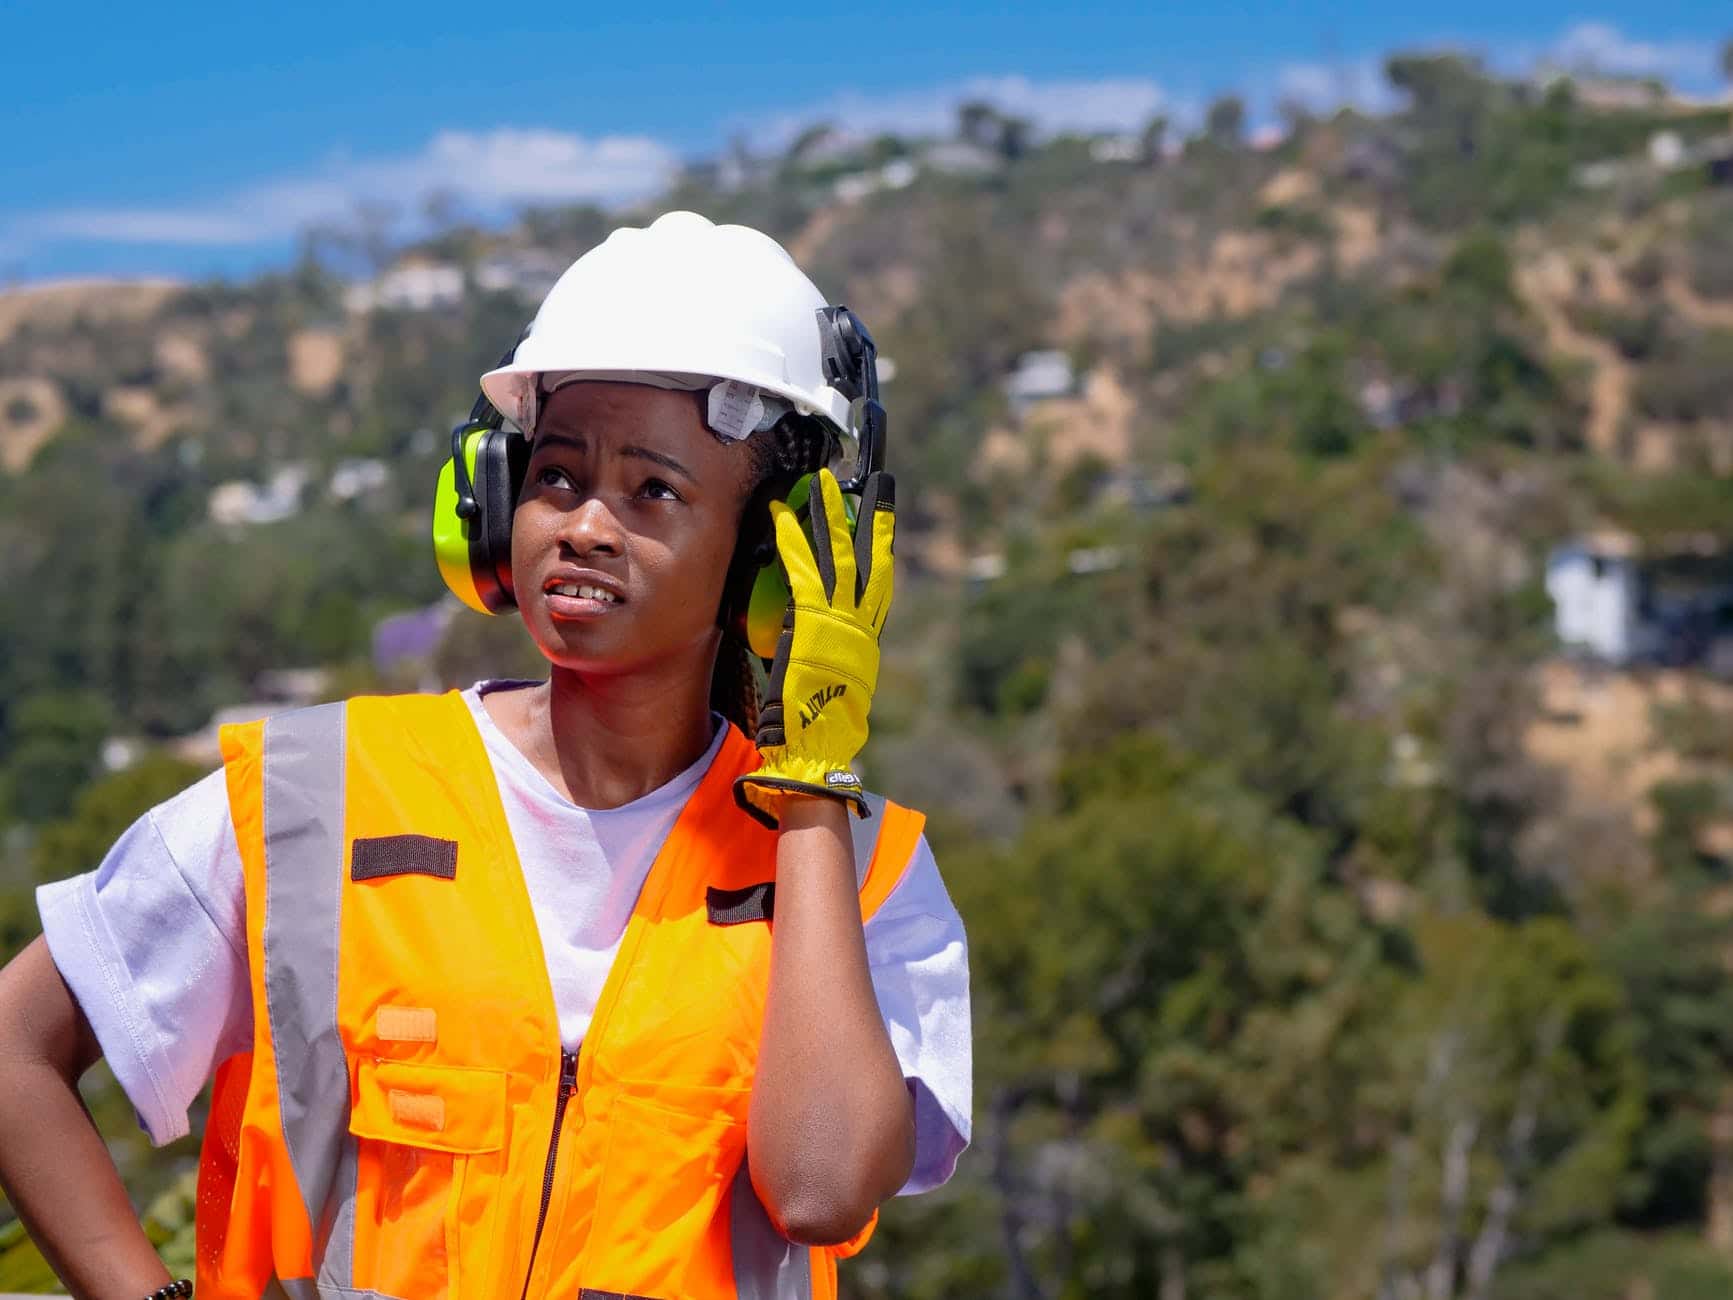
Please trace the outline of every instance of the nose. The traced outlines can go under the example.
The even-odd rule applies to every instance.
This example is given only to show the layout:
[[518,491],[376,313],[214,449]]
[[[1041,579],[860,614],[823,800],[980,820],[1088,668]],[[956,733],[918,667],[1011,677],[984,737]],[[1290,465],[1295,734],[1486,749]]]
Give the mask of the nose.
[[571,552],[578,558],[596,555],[619,556],[622,552],[623,534],[617,519],[598,496],[590,496],[567,514],[563,522],[560,539],[562,548]]

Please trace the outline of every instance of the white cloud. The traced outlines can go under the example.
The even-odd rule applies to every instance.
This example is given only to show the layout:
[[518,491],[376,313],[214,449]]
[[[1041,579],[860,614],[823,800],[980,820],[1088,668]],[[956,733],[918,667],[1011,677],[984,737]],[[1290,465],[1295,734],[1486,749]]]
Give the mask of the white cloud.
[[[1492,55],[1492,67],[1503,75],[1524,76],[1549,70],[1619,76],[1657,77],[1670,82],[1702,85],[1719,79],[1719,53],[1714,43],[1699,41],[1646,41],[1630,37],[1609,23],[1589,21],[1573,25],[1548,46],[1505,45]],[[1404,97],[1390,87],[1384,75],[1384,57],[1364,54],[1338,63],[1297,62],[1284,65],[1275,73],[1275,100],[1292,99],[1319,113],[1348,105],[1369,113],[1388,113],[1400,108]],[[1473,50],[1442,44],[1423,48],[1473,56]]]
[[188,210],[118,208],[114,209],[74,209],[30,215],[17,219],[17,228],[39,240],[55,238],[92,242],[127,242],[190,245],[239,245],[253,242],[276,232],[261,232],[255,224],[240,215]]
[[464,132],[440,132],[420,155],[370,169],[393,193],[428,193],[442,188],[478,202],[500,204],[594,200],[611,202],[642,197],[668,182],[678,164],[675,155],[663,144],[647,137],[606,137],[593,141],[561,131],[533,130],[499,130],[483,135]]
[[1718,58],[1714,44],[1702,41],[1651,42],[1630,38],[1611,24],[1590,21],[1573,26],[1548,50],[1545,61],[1567,70],[1626,76],[1697,79],[1714,76]]
[[334,156],[316,173],[257,184],[204,203],[156,207],[73,208],[22,214],[3,233],[10,244],[38,244],[59,240],[201,246],[244,246],[290,237],[314,222],[345,218],[359,205],[383,203],[410,208],[427,195],[442,192],[483,210],[501,210],[517,204],[591,201],[616,202],[641,198],[665,187],[679,164],[673,152],[660,142],[641,136],[590,139],[558,131],[501,129],[485,133],[442,131],[415,155],[361,159]]
[[955,127],[959,105],[978,100],[990,103],[1002,112],[1029,119],[1040,134],[1068,131],[1130,132],[1142,128],[1153,115],[1176,108],[1162,86],[1148,78],[1036,81],[1021,75],[976,77],[931,88],[886,94],[842,91],[828,99],[796,109],[734,123],[755,147],[777,149],[786,146],[800,131],[817,122],[829,121],[853,135],[866,136],[885,132],[909,135],[948,135]]
[[[522,203],[625,202],[650,197],[667,186],[679,169],[679,158],[666,144],[645,136],[586,137],[547,129],[504,129],[488,132],[444,131],[412,155],[363,158],[335,155],[314,171],[246,186],[208,200],[173,205],[76,207],[25,212],[0,223],[0,247],[18,254],[50,242],[132,243],[190,247],[243,247],[286,239],[316,223],[347,218],[361,205],[384,204],[411,212],[423,197],[439,191],[481,212],[497,213]],[[953,131],[959,104],[984,99],[1007,113],[1029,118],[1038,131],[1134,131],[1163,109],[1184,114],[1188,106],[1172,104],[1159,85],[1141,77],[1047,82],[1008,74],[886,96],[846,90],[822,103],[736,124],[758,147],[781,147],[812,122],[829,119],[863,135],[881,131],[942,135]]]

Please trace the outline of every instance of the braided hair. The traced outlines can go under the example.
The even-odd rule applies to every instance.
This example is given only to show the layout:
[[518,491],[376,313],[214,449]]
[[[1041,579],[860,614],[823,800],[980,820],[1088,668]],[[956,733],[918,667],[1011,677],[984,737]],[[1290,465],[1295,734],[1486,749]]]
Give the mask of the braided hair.
[[[789,413],[764,433],[751,435],[744,443],[750,456],[749,487],[735,563],[741,566],[771,535],[769,501],[784,498],[804,475],[814,473],[827,463],[837,438],[819,418]],[[756,734],[761,695],[760,670],[756,655],[733,626],[725,626],[711,682],[710,707],[738,726],[749,739]],[[736,581],[736,570],[731,567],[730,586]]]

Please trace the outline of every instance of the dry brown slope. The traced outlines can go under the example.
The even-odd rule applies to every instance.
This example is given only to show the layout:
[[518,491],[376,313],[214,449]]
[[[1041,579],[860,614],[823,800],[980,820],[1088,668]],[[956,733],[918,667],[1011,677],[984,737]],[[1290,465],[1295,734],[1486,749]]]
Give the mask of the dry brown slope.
[[152,316],[184,287],[173,280],[90,280],[58,281],[25,286],[0,292],[0,342],[7,341],[22,323],[33,322],[52,328],[62,328],[81,316],[95,321],[134,320]]

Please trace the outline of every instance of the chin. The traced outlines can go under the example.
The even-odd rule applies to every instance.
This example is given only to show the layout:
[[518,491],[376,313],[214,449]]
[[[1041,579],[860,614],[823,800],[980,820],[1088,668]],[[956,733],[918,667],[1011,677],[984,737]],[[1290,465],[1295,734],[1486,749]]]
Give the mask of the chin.
[[524,623],[541,654],[556,668],[584,675],[618,675],[661,667],[688,657],[707,667],[714,643],[712,639],[713,627],[692,629],[671,639],[646,637],[641,620],[633,617],[639,610],[613,612],[596,619],[556,620],[544,608],[524,613]]
[[552,620],[544,615],[540,619],[524,618],[526,626],[539,651],[556,668],[587,673],[626,671],[638,657],[628,642],[611,633],[612,629],[601,629],[583,624]]

